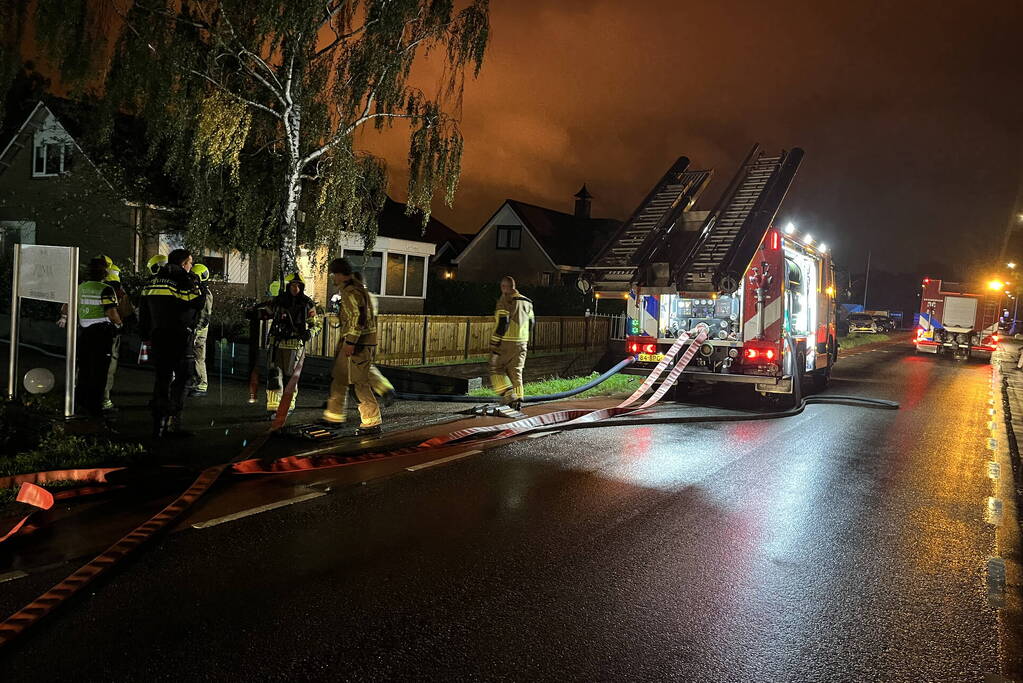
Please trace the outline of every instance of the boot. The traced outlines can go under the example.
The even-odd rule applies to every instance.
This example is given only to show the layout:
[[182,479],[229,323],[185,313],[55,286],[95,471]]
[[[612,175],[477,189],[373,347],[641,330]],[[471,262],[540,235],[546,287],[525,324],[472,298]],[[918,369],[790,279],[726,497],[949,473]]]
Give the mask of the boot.
[[167,418],[167,422],[165,432],[166,435],[176,438],[184,438],[193,436],[192,432],[185,430],[181,427],[181,420],[180,416],[172,416]]
[[168,418],[165,417],[153,416],[153,428],[152,435],[154,439],[162,439],[166,433],[168,424]]

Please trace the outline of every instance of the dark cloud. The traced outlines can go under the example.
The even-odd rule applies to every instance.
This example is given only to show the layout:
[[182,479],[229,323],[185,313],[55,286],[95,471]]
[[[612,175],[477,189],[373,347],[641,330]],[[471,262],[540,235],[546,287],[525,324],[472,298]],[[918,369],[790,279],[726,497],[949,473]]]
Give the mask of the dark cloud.
[[[624,218],[676,156],[688,155],[696,166],[718,169],[709,205],[754,140],[769,148],[801,146],[808,153],[784,214],[834,246],[840,259],[856,266],[871,248],[876,264],[897,271],[925,261],[985,258],[997,251],[1023,166],[1019,40],[1023,33],[1023,5],[1013,0],[989,2],[724,2],[704,3],[669,1],[616,2],[519,0],[492,4],[493,41],[479,80],[467,82],[462,120],[466,149],[462,179],[454,209],[438,209],[438,216],[463,232],[474,232],[506,196],[569,210],[572,195],[584,181],[595,195],[594,215]],[[397,170],[404,158],[400,143],[389,140],[384,148]],[[396,169],[395,188],[404,181]]]

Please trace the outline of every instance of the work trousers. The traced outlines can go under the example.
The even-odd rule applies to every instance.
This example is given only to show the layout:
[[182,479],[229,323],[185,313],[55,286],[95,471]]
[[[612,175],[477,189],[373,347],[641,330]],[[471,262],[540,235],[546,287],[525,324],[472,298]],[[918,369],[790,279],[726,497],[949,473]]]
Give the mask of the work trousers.
[[156,370],[152,404],[153,416],[157,418],[181,416],[188,384],[193,370],[193,361],[192,352],[193,334],[187,328],[155,329],[151,340],[151,358]]
[[110,359],[105,385],[103,397],[103,402],[104,406],[112,405],[111,396],[119,361],[119,352],[121,344],[121,338],[120,334],[114,334],[112,338],[112,343]]
[[208,379],[206,362],[208,327],[195,331],[193,346],[194,364],[194,386],[197,390],[206,391],[208,388]]
[[503,404],[507,405],[523,397],[523,371],[527,353],[527,344],[523,342],[516,342],[502,341],[495,351],[491,353],[489,366],[492,389],[501,396]]
[[98,323],[84,328],[79,328],[76,351],[77,358],[76,403],[77,412],[87,416],[97,417],[102,415],[103,398],[110,362],[110,358],[115,329],[112,324]]
[[346,356],[341,352],[343,340],[338,348],[332,372],[332,381],[327,406],[323,414],[324,421],[340,423],[345,421],[349,385],[353,385],[358,402],[362,428],[380,425],[382,421],[379,404],[371,382],[375,352],[375,347],[357,346],[356,351],[352,356]]
[[[304,345],[297,348],[282,348],[276,345],[272,345],[269,351],[267,381],[267,393],[266,410],[276,412],[281,402],[284,389],[294,373],[299,362],[305,355]],[[297,404],[298,387],[296,386],[288,408],[288,412],[294,410]]]

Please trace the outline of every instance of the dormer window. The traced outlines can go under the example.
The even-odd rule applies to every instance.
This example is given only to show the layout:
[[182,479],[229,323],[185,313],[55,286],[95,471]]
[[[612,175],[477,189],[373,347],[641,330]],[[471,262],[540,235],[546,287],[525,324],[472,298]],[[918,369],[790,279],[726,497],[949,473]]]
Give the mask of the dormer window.
[[33,177],[50,177],[68,173],[71,169],[73,160],[74,142],[62,125],[48,111],[46,118],[33,136]]
[[73,143],[37,141],[34,147],[34,154],[33,177],[41,177],[56,176],[70,171],[73,158]]

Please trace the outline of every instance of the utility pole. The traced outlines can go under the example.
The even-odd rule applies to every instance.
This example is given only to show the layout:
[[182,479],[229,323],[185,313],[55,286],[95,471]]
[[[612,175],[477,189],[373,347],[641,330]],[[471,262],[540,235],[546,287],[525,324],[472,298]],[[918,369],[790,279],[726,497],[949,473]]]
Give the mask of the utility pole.
[[865,281],[863,299],[863,307],[866,311],[867,295],[867,291],[869,283],[869,278],[871,255],[871,253],[868,249],[868,256],[866,268]]

